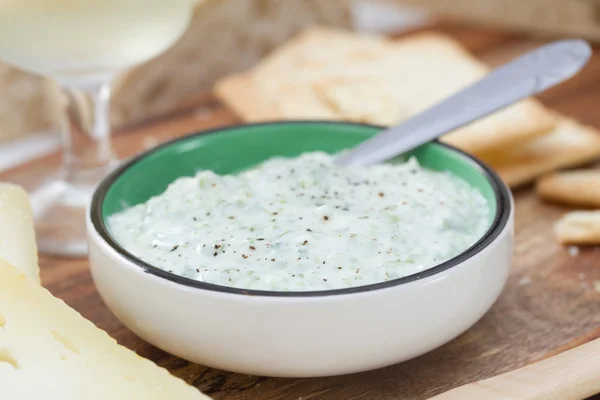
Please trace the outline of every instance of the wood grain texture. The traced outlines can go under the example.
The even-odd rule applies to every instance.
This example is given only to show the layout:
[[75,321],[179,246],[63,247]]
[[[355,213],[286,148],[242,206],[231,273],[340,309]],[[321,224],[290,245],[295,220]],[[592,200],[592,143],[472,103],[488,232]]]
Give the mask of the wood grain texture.
[[[552,236],[552,223],[565,210],[557,206],[542,203],[528,187],[514,193],[516,202],[516,243],[513,266],[509,281],[497,303],[472,329],[441,348],[418,358],[395,366],[359,374],[318,379],[275,379],[227,373],[186,362],[156,349],[128,331],[105,307],[94,287],[86,261],[47,257],[40,257],[43,284],[52,292],[117,339],[120,343],[155,361],[216,399],[254,399],[258,400],[295,399],[311,400],[344,399],[424,399],[469,382],[482,379],[517,368],[589,341],[600,336],[600,293],[595,289],[600,280],[600,248],[584,248],[575,257],[557,244]],[[191,132],[236,123],[237,119],[210,96],[202,95],[187,102],[171,117],[148,123],[115,135],[115,147],[121,157],[129,156],[167,139]],[[600,100],[600,52],[578,77],[540,96],[545,105],[600,128],[600,114],[596,110]],[[515,35],[466,26],[438,25],[437,29],[454,36],[487,62],[499,63],[538,43]],[[42,168],[46,169],[57,164],[58,156],[51,156],[14,170],[0,178],[10,180]]]

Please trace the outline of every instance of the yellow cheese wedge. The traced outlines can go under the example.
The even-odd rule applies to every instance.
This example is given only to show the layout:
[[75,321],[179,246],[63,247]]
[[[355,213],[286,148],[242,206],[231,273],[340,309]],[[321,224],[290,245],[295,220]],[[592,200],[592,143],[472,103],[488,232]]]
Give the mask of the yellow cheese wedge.
[[37,247],[35,237],[32,212],[27,193],[20,186],[0,182],[0,258],[4,259],[21,270],[28,276],[36,282],[40,283],[37,253]]
[[196,389],[152,362],[119,345],[110,336],[27,277],[19,270],[0,259],[0,399],[13,400],[159,400],[209,399]]

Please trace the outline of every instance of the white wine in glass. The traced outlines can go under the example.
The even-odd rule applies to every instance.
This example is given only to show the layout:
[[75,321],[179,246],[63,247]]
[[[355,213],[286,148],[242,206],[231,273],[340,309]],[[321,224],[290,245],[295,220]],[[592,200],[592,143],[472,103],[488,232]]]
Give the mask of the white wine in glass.
[[57,175],[46,177],[40,186],[29,191],[34,212],[40,252],[68,256],[84,256],[87,251],[85,235],[85,211],[95,185],[117,164],[110,142],[109,104],[111,83],[115,74],[159,55],[179,39],[189,24],[195,0],[0,0],[0,59],[22,69],[55,79],[68,98],[62,132],[63,153],[61,166]]

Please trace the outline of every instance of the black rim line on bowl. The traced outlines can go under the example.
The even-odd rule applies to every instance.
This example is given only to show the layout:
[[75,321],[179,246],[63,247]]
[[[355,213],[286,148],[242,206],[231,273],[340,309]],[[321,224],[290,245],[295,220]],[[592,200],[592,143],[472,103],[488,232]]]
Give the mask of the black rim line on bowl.
[[482,237],[470,247],[455,257],[435,266],[414,274],[392,280],[361,286],[346,288],[315,291],[275,291],[244,289],[219,285],[195,280],[168,272],[145,262],[127,251],[110,235],[102,217],[102,205],[108,191],[114,182],[129,168],[144,158],[163,148],[191,138],[252,127],[265,126],[299,124],[311,125],[320,124],[359,126],[382,130],[386,127],[368,124],[322,120],[291,120],[232,125],[193,133],[161,144],[150,150],[140,153],[118,167],[102,180],[93,195],[90,210],[90,216],[92,224],[101,237],[113,249],[127,260],[139,267],[145,272],[175,283],[195,288],[231,294],[270,297],[314,297],[351,294],[365,292],[387,288],[419,280],[447,270],[471,258],[492,243],[504,228],[508,222],[511,206],[508,190],[497,174],[489,167],[472,156],[454,147],[436,140],[437,144],[447,148],[462,156],[477,170],[484,175],[492,187],[496,198],[496,214],[490,227]]

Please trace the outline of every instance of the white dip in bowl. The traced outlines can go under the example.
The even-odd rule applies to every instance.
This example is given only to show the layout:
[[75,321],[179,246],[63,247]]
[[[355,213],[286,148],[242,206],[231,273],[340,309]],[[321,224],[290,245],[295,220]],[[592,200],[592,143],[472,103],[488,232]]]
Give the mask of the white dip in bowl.
[[200,281],[237,288],[276,291],[305,291],[339,289],[383,282],[414,274],[437,265],[460,254],[481,238],[490,226],[489,205],[482,194],[459,177],[448,172],[437,172],[421,167],[415,157],[401,164],[387,164],[365,167],[340,167],[335,164],[333,156],[320,152],[310,152],[295,158],[272,158],[254,168],[235,175],[220,176],[210,171],[199,172],[195,177],[182,177],[173,182],[164,193],[109,217],[109,230],[118,242],[133,255],[150,264],[172,273]]

